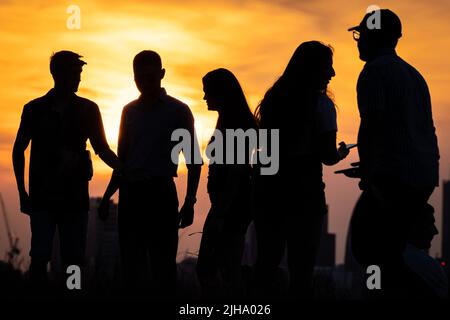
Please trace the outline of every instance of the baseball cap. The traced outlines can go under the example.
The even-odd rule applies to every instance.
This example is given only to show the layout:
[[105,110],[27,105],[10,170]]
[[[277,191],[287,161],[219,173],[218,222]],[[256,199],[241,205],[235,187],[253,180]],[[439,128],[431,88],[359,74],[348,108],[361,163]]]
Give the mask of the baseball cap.
[[[382,9],[373,11],[366,14],[362,20],[359,25],[349,28],[348,31],[369,32],[391,37],[400,38],[402,35],[402,27],[401,22],[398,16],[392,11],[388,9]],[[378,18],[379,23],[377,26],[377,18],[376,14],[379,14]],[[369,21],[370,17],[372,19]]]

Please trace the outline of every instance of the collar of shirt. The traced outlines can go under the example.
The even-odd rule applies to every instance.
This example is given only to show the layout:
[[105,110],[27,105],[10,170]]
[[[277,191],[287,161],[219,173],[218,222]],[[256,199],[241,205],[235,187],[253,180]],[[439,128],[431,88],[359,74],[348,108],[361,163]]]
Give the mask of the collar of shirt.
[[380,49],[376,54],[374,54],[373,58],[368,61],[367,60],[366,66],[369,65],[371,65],[373,63],[377,60],[385,56],[393,55],[396,56],[397,54],[395,50],[396,49],[390,48],[382,48],[384,49]]
[[139,96],[138,101],[138,105],[142,107],[150,107],[162,104],[166,100],[167,94],[165,88],[160,88],[160,92],[158,98],[151,104],[153,105],[148,105],[148,103],[143,99],[142,94]]
[[[59,114],[61,114],[61,111],[57,106],[56,104],[55,89],[53,88],[48,91],[49,92],[45,95],[47,102],[47,104],[50,110],[50,111],[55,112]],[[68,99],[67,101],[68,105],[68,107],[72,105],[73,105],[74,98],[77,96],[75,94],[71,94]]]

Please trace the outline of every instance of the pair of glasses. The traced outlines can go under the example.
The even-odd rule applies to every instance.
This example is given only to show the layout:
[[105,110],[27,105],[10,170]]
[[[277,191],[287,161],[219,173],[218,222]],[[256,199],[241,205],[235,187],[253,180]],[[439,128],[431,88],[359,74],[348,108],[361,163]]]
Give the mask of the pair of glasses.
[[356,30],[353,30],[353,38],[355,41],[359,41],[360,37],[360,32]]

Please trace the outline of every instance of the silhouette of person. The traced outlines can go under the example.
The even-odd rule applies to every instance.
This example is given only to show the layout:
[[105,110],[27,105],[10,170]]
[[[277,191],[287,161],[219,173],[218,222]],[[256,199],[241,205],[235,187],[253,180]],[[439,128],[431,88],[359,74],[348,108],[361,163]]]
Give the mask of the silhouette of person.
[[421,219],[414,222],[408,233],[407,244],[403,254],[403,259],[408,269],[409,275],[408,277],[407,288],[409,295],[415,298],[434,299],[444,299],[448,298],[448,280],[445,272],[437,260],[429,256],[428,251],[431,247],[431,243],[434,237],[438,232],[435,224],[435,220],[433,216],[434,208],[428,204],[427,206],[428,214],[422,215]]
[[[203,78],[204,99],[208,105],[208,110],[217,111],[219,115],[216,128],[223,138],[220,151],[214,150],[214,157],[220,152],[223,158],[220,163],[210,162],[207,188],[211,203],[211,207],[204,225],[197,265],[197,272],[202,288],[202,294],[205,298],[234,297],[243,297],[245,288],[243,283],[241,265],[245,241],[245,235],[251,219],[251,170],[249,157],[246,158],[245,164],[225,163],[227,148],[227,142],[226,129],[241,129],[245,131],[249,129],[256,129],[256,122],[247,102],[242,89],[237,79],[232,72],[226,69],[220,68],[207,73]],[[215,141],[214,135],[210,142],[210,147]]]
[[[69,51],[59,51],[52,55],[50,62],[50,71],[54,80],[54,87],[47,94],[28,103],[24,106],[20,124],[13,150],[13,163],[20,199],[21,211],[30,216],[32,238],[31,243],[30,279],[37,285],[44,285],[47,280],[47,264],[51,258],[53,239],[57,227],[58,229],[63,266],[74,265],[82,266],[85,254],[87,223],[89,205],[88,182],[92,176],[92,165],[89,153],[86,149],[86,142],[88,138],[96,154],[113,169],[120,170],[123,165],[109,147],[106,138],[99,108],[94,102],[76,95],[84,62],[79,54]],[[24,180],[25,151],[32,141],[29,171],[29,194],[27,193]]]
[[430,97],[426,82],[419,72],[397,55],[395,49],[402,34],[402,26],[399,17],[389,9],[382,9],[366,14],[358,26],[350,28],[357,43],[360,59],[366,62],[358,80],[357,89],[358,106],[361,120],[358,136],[358,150],[360,158],[361,196],[355,208],[351,223],[353,252],[356,259],[363,267],[378,265],[382,273],[382,290],[378,290],[372,297],[392,297],[408,295],[408,269],[405,265],[403,257],[407,242],[411,240],[411,232],[422,237],[433,237],[430,226],[434,224],[433,210],[429,209],[428,200],[438,182],[439,151],[433,122]]
[[[193,115],[187,105],[168,95],[160,83],[165,74],[160,56],[154,51],[145,50],[137,54],[133,61],[134,76],[136,85],[141,94],[138,98],[124,107],[121,119],[118,146],[118,156],[124,163],[125,179],[114,172],[99,208],[99,215],[104,218],[108,215],[109,200],[119,187],[119,203],[118,226],[122,273],[126,288],[139,291],[148,289],[148,283],[153,284],[154,294],[166,298],[173,297],[176,291],[176,283],[177,271],[176,260],[178,241],[178,227],[184,228],[192,224],[194,216],[194,207],[201,169],[201,157],[195,132]],[[170,139],[175,129],[187,129],[190,135],[193,153],[187,153],[191,150],[183,150],[188,169],[187,194],[180,212],[178,212],[178,199],[174,179],[177,175],[177,163],[172,162],[171,153],[177,142]],[[199,165],[195,159],[200,159]]]
[[257,236],[258,250],[256,267],[257,279],[257,291],[266,296],[278,296],[282,293],[276,285],[278,268],[287,248],[287,260],[289,272],[289,285],[288,296],[292,298],[312,298],[312,280],[323,220],[327,212],[322,174],[322,164],[334,165],[347,156],[349,151],[343,141],[336,150],[336,139],[337,129],[335,105],[327,93],[327,85],[335,74],[332,64],[333,49],[315,40],[303,43],[296,49],[283,74],[267,92],[257,109],[256,113],[261,129],[279,129],[280,143],[280,153],[279,172],[274,175],[258,176],[256,183],[256,195],[255,224]]

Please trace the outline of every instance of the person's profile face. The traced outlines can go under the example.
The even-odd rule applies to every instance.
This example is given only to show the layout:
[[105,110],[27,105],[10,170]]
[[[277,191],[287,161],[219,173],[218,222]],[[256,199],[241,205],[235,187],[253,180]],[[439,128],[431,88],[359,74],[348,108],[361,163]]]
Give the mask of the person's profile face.
[[134,77],[136,85],[139,91],[143,94],[148,93],[152,93],[160,89],[161,85],[161,80],[164,78],[165,70],[157,66],[151,65],[143,65],[145,66],[140,66],[134,70]]
[[326,60],[324,64],[323,63],[317,74],[318,76],[316,82],[317,80],[317,88],[320,90],[325,90],[331,80],[335,75],[335,71],[333,67],[333,62],[331,56],[330,58]]
[[55,80],[59,88],[60,87],[69,92],[74,93],[78,91],[80,80],[81,82],[81,77],[82,67],[80,66],[70,66],[61,71],[56,75]]
[[219,104],[220,106],[220,99],[218,98],[216,93],[214,93],[214,91],[206,85],[204,84],[203,86],[204,96],[203,98],[207,104],[208,110],[213,111],[219,111],[220,109]]
[[363,30],[360,34],[359,39],[357,43],[357,45],[359,53],[359,58],[363,61],[368,61],[371,53],[370,39],[369,35],[365,32]]

